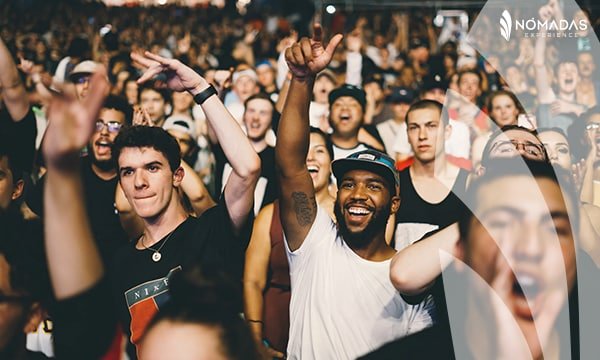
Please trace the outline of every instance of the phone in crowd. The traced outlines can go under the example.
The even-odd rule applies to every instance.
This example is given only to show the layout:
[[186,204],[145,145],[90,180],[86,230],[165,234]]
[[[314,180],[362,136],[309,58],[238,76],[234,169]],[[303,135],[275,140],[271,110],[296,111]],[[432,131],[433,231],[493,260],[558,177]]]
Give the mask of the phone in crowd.
[[529,114],[519,114],[517,120],[517,125],[531,130],[535,130],[537,127],[537,120],[535,115]]

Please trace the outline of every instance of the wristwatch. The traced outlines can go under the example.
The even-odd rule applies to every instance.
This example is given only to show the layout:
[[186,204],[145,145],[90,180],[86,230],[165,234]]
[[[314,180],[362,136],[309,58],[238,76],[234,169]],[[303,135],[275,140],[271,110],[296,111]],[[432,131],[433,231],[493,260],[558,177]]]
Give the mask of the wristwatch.
[[211,84],[209,84],[209,87],[194,96],[194,100],[198,105],[202,105],[207,99],[214,95],[217,95],[218,93],[215,87]]

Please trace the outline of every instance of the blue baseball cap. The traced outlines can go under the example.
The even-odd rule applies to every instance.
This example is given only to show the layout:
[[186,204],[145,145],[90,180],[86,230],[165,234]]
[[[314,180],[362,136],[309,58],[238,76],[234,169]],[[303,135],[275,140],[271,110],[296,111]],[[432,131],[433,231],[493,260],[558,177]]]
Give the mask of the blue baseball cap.
[[353,153],[344,158],[339,159],[332,161],[332,172],[339,182],[344,175],[344,174],[351,170],[357,170],[357,169],[370,171],[383,177],[392,185],[394,185],[397,194],[399,187],[399,175],[395,167],[395,161],[387,155],[378,151],[369,149]]

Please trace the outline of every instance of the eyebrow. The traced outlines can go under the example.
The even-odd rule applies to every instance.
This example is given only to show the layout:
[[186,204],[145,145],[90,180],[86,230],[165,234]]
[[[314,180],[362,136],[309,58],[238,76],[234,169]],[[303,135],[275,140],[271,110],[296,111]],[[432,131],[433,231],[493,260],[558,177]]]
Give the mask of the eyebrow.
[[498,206],[487,210],[480,214],[478,217],[480,219],[484,218],[491,213],[499,212],[500,211],[509,213],[516,216],[520,217],[524,216],[524,211],[522,211],[513,207],[504,205],[505,206]]

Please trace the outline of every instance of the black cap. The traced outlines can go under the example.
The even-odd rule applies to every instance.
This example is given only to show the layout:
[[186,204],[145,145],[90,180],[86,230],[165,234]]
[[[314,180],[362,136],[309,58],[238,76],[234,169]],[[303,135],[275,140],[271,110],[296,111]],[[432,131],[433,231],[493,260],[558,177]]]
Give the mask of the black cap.
[[389,181],[390,185],[394,186],[396,194],[399,188],[399,175],[395,167],[395,162],[392,158],[385,154],[375,150],[363,150],[349,155],[345,158],[337,159],[332,162],[332,172],[339,182],[347,171],[360,169],[370,171],[383,177]]
[[446,91],[449,85],[448,83],[442,75],[438,74],[434,74],[430,75],[427,75],[423,80],[422,90],[427,91],[435,89],[440,89]]
[[390,103],[403,103],[410,104],[414,101],[415,97],[414,93],[411,89],[404,87],[394,87],[391,89],[391,93],[386,100]]
[[343,96],[347,96],[351,97],[355,99],[359,102],[363,109],[365,108],[366,104],[366,95],[365,91],[361,88],[353,85],[345,84],[331,91],[329,95],[329,105],[332,106],[336,99]]

